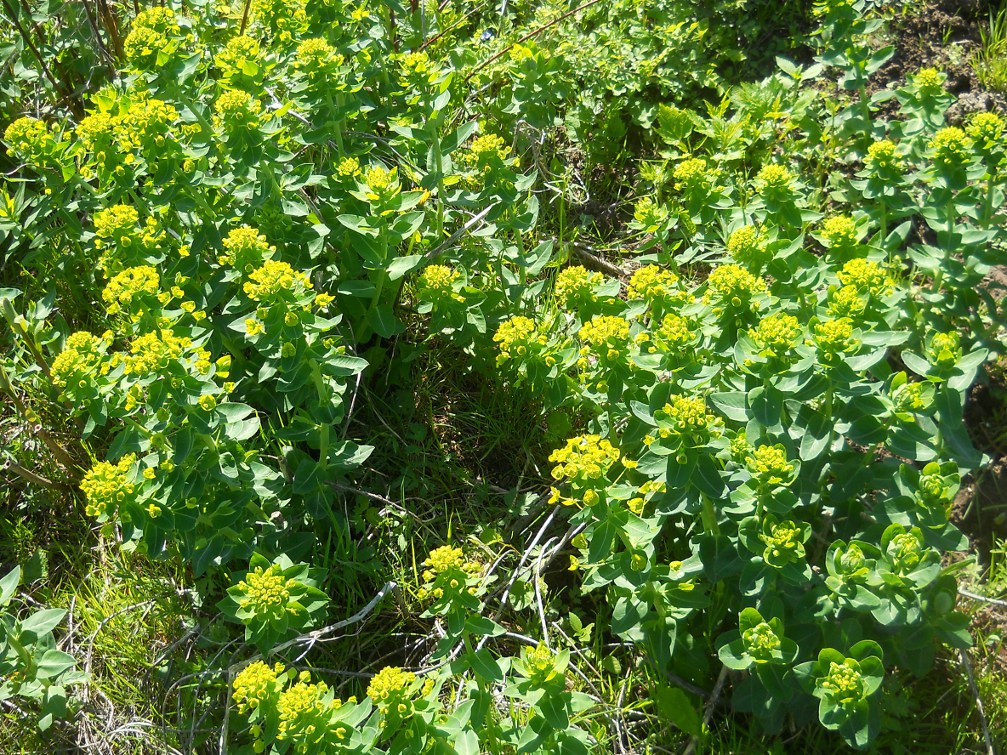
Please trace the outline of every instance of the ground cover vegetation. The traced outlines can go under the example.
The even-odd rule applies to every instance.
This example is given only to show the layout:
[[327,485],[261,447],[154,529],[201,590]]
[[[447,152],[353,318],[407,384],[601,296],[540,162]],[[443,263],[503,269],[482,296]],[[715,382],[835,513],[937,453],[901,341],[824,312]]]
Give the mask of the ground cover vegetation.
[[0,531],[0,746],[13,753],[80,747],[106,752],[449,753],[989,751],[1007,736],[1003,508],[976,493],[1007,455],[1005,382],[1007,122],[994,108],[947,119],[955,98],[940,67],[923,65],[890,82],[891,31],[914,7],[846,0],[815,3],[701,2],[347,2],[332,0],[40,3],[4,1],[0,11],[2,137],[0,211],[4,492]]

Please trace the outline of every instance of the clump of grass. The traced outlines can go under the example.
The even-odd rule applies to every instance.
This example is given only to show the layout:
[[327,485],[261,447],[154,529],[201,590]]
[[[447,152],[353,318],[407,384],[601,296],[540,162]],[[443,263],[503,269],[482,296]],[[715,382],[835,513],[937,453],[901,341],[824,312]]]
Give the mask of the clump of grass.
[[991,13],[988,28],[980,27],[980,48],[973,57],[971,63],[982,86],[996,92],[1007,93],[1007,5],[1002,5],[997,11]]

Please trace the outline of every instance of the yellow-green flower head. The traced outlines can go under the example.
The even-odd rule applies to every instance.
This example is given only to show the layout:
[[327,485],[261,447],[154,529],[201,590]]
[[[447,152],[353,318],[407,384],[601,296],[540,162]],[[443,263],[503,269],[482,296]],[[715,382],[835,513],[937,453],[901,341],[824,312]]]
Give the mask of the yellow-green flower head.
[[553,478],[583,484],[604,478],[613,464],[620,459],[620,451],[608,441],[595,434],[577,436],[567,440],[565,447],[554,450],[547,459],[556,464],[551,471]]
[[924,410],[930,403],[925,395],[925,384],[921,382],[906,382],[894,389],[892,393],[892,401],[896,411],[906,413],[914,413]]
[[400,719],[408,718],[413,712],[412,696],[410,688],[416,680],[415,673],[403,671],[400,667],[385,667],[373,677],[367,689],[366,694],[384,715]]
[[224,254],[218,257],[218,262],[222,265],[227,265],[246,273],[250,273],[261,266],[276,253],[276,248],[268,243],[267,238],[255,229],[245,225],[230,231],[223,242]]
[[135,454],[127,454],[115,464],[107,462],[99,462],[85,474],[79,486],[86,499],[86,515],[103,519],[114,515],[118,509],[133,498],[135,489],[132,468],[136,461]]
[[307,274],[293,269],[288,263],[276,260],[268,260],[260,267],[252,271],[249,275],[249,281],[244,283],[243,288],[246,295],[254,301],[269,303],[283,297],[284,292],[302,293],[312,288],[310,280]]
[[645,301],[649,306],[666,303],[670,299],[681,298],[681,293],[675,287],[679,279],[675,273],[669,270],[663,269],[657,265],[651,264],[638,269],[633,273],[628,286],[628,298]]
[[304,40],[298,46],[295,58],[295,68],[309,75],[318,75],[329,71],[342,65],[344,58],[324,39],[316,37]]
[[425,51],[409,52],[400,57],[401,63],[401,74],[407,81],[411,80],[422,84],[433,82],[439,74],[439,69],[437,65]]
[[677,351],[690,344],[695,340],[695,329],[693,325],[687,318],[674,314],[667,314],[661,321],[660,325],[654,333],[654,340],[658,347],[665,351]]
[[[105,354],[108,342],[85,331],[76,331],[67,338],[63,349],[52,362],[51,373],[53,382],[57,387],[71,389],[86,388],[97,374],[108,370]],[[69,390],[69,394],[75,391]]]
[[862,314],[866,308],[867,302],[860,289],[854,285],[844,285],[829,291],[827,313],[834,318],[855,318]]
[[852,286],[862,293],[867,293],[875,297],[889,294],[894,290],[895,282],[879,263],[860,258],[847,261],[838,275],[841,282],[846,286]]
[[859,346],[859,341],[853,338],[853,322],[848,318],[837,318],[839,319],[826,320],[816,324],[813,329],[812,342],[818,347],[820,359],[826,364],[835,360],[836,355],[855,351]]
[[461,161],[476,168],[483,169],[501,165],[507,160],[512,149],[501,136],[487,132],[474,139],[469,146],[468,150],[460,155]]
[[463,551],[460,547],[444,546],[440,546],[429,553],[423,564],[436,575],[452,571],[464,570],[467,562]]
[[160,331],[152,332],[140,336],[133,340],[130,347],[130,356],[125,359],[124,369],[126,374],[143,377],[163,372],[171,362],[179,359],[185,350],[191,346],[191,339],[186,337],[177,337],[170,330],[162,329]]
[[349,178],[359,176],[362,172],[358,158],[353,157],[348,157],[341,159],[337,167],[337,176]]
[[178,118],[178,113],[175,107],[159,99],[147,98],[133,102],[125,114],[115,120],[116,135],[120,149],[127,150],[144,149],[149,152],[163,146]]
[[11,123],[4,132],[4,140],[8,145],[8,155],[33,164],[40,164],[44,162],[55,146],[55,141],[44,121],[29,117],[21,117]]
[[805,553],[803,543],[804,531],[790,519],[779,522],[773,523],[760,534],[760,538],[766,546],[765,558],[768,563],[792,562],[804,557]]
[[859,665],[854,659],[846,658],[842,664],[831,662],[829,671],[825,677],[819,681],[819,685],[833,702],[842,705],[858,702],[864,698],[865,690],[865,683],[859,669]]
[[858,241],[857,226],[853,218],[847,215],[837,215],[825,219],[821,228],[821,235],[825,238],[830,249],[847,250],[856,246]]
[[376,198],[392,189],[397,181],[397,169],[393,167],[390,171],[383,166],[378,164],[374,164],[365,171],[363,176],[365,184],[374,194]]
[[929,360],[933,365],[946,369],[954,366],[963,354],[960,342],[960,335],[955,331],[945,333],[937,332],[931,337],[928,345],[927,354]]
[[704,297],[704,302],[735,310],[751,308],[754,297],[766,291],[765,281],[736,264],[726,264],[718,267],[711,272],[707,280],[708,289]]
[[588,271],[585,267],[577,265],[564,268],[556,276],[554,288],[554,294],[560,307],[566,310],[576,309],[580,306],[594,302],[596,298],[594,292],[595,287],[602,283],[603,277],[600,273]]
[[[951,488],[940,473],[924,473],[920,475],[916,498],[924,505],[928,507],[950,504],[953,500]],[[920,383],[913,383],[910,385],[923,385]]]
[[659,425],[659,435],[664,439],[675,437],[691,446],[698,446],[719,435],[723,424],[721,419],[709,413],[704,399],[696,396],[677,395],[653,414]]
[[636,222],[647,228],[661,225],[668,217],[669,213],[665,206],[657,204],[652,197],[643,197],[637,201],[634,210],[634,218]]
[[291,588],[296,586],[295,580],[284,577],[280,565],[274,564],[266,568],[260,566],[249,572],[237,586],[243,594],[240,602],[249,606],[254,612],[257,618],[279,620],[290,611]]
[[943,84],[945,79],[945,75],[934,68],[922,68],[912,76],[912,83],[922,95],[927,95],[931,96],[943,92]]
[[222,77],[227,79],[246,75],[245,70],[256,65],[260,52],[260,47],[258,41],[246,35],[239,35],[229,40],[225,47],[214,58],[215,65],[221,69]]
[[537,686],[541,686],[558,677],[559,673],[556,666],[556,656],[545,644],[539,643],[536,647],[522,646],[520,656],[520,663],[518,669],[520,673],[530,680]]
[[349,730],[342,724],[331,729],[332,712],[341,707],[341,700],[328,698],[328,687],[323,681],[315,684],[309,682],[310,677],[303,671],[302,679],[279,694],[276,708],[279,715],[278,741],[292,741],[294,752],[309,753],[325,752],[326,745],[334,745],[348,738]]
[[289,43],[306,29],[309,20],[306,9],[306,0],[254,0],[252,7],[252,16],[260,23],[270,30],[281,42]]
[[454,290],[455,283],[461,279],[461,272],[448,266],[435,264],[427,266],[419,276],[418,286],[420,298],[438,305],[442,305],[451,302],[464,302],[465,298]]
[[521,44],[514,44],[509,51],[509,56],[512,61],[519,63],[535,57],[535,52],[528,46]]
[[215,127],[228,133],[233,133],[247,131],[254,129],[259,125],[262,114],[262,107],[260,102],[250,94],[241,90],[229,89],[219,96],[214,105],[215,114],[214,119]]
[[146,297],[153,297],[157,295],[161,283],[156,269],[151,266],[144,265],[127,268],[112,278],[103,291],[102,296],[107,305],[107,314],[114,315],[122,311],[133,312],[134,308],[134,300],[140,300]]
[[742,639],[746,650],[750,656],[758,661],[766,662],[772,660],[774,652],[780,648],[781,640],[767,622],[764,621],[745,630],[742,634]]
[[84,148],[93,153],[101,149],[110,149],[117,123],[117,119],[107,113],[100,112],[86,116],[76,127],[75,132]]
[[739,263],[744,265],[759,264],[764,263],[766,248],[759,229],[752,225],[745,225],[732,232],[727,242],[727,250],[731,257]]
[[749,330],[749,334],[761,353],[765,356],[780,358],[789,354],[800,341],[804,330],[799,321],[795,316],[785,313],[774,313],[763,318],[755,328]]
[[625,318],[621,317],[602,315],[596,315],[589,321],[581,326],[578,335],[581,341],[587,345],[581,352],[582,356],[586,356],[586,351],[594,353],[601,361],[614,362],[620,359],[623,355],[628,343],[630,331],[630,324]]
[[886,554],[892,562],[896,573],[905,574],[912,571],[919,563],[923,554],[923,545],[922,536],[916,532],[909,531],[893,536],[886,549]]
[[841,550],[837,560],[837,564],[841,573],[848,576],[859,576],[866,572],[867,560],[865,555],[859,545],[853,543],[843,550]]
[[781,196],[792,192],[794,176],[789,169],[781,165],[769,164],[761,169],[756,178],[756,183],[760,192],[768,195]]
[[868,149],[868,153],[865,162],[868,168],[875,174],[893,173],[902,171],[904,158],[898,151],[896,145],[891,141],[886,139],[874,142]]
[[113,245],[128,248],[139,241],[139,214],[132,206],[119,204],[102,210],[95,214],[94,219],[96,246],[100,248],[109,245]]
[[753,453],[746,458],[746,465],[752,476],[762,484],[769,487],[788,484],[793,480],[794,465],[788,461],[786,450],[783,445],[762,445],[756,448]]
[[548,337],[541,332],[533,320],[527,317],[518,315],[513,317],[501,323],[493,337],[494,342],[498,344],[499,353],[497,360],[498,364],[514,359],[522,361],[530,357],[539,355],[548,343]]
[[747,438],[743,432],[738,432],[730,441],[729,447],[731,459],[740,464],[744,464],[747,457],[753,452],[753,446],[748,442]]
[[123,50],[126,60],[134,67],[141,70],[150,70],[156,65],[158,52],[167,48],[171,38],[179,34],[180,30],[173,10],[165,7],[155,7],[140,12],[135,18],[130,31],[123,43]]
[[711,181],[711,176],[715,174],[709,167],[706,161],[701,158],[687,158],[676,166],[673,173],[676,191],[685,192],[690,192],[700,188],[710,187]]
[[999,114],[992,112],[983,112],[974,114],[966,127],[966,133],[980,150],[987,152],[997,149],[1003,149],[1005,123]]
[[963,130],[957,127],[947,127],[939,130],[928,144],[935,164],[946,169],[965,168],[971,159],[972,142]]
[[235,677],[233,684],[233,690],[232,698],[237,705],[239,713],[245,714],[258,708],[266,700],[277,696],[279,675],[283,672],[284,668],[279,662],[272,668],[261,661],[255,661],[242,669]]

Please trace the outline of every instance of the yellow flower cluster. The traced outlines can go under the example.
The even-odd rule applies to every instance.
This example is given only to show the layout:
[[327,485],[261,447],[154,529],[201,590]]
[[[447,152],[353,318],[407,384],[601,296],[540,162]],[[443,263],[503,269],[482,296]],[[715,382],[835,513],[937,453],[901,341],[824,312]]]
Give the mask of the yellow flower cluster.
[[397,181],[397,168],[387,169],[383,166],[378,164],[374,164],[365,171],[363,177],[365,183],[372,193],[368,198],[377,199],[387,192],[394,190],[394,185]]
[[594,288],[604,280],[601,273],[588,271],[585,267],[578,265],[563,268],[556,276],[554,287],[554,293],[559,307],[566,310],[576,309],[581,305],[588,304],[595,301]]
[[551,471],[552,477],[557,480],[565,480],[582,484],[605,477],[613,464],[620,459],[620,451],[608,441],[595,434],[588,434],[568,439],[564,447],[554,450],[547,459],[556,464]]
[[250,94],[241,90],[229,89],[219,96],[214,105],[214,125],[216,129],[231,133],[245,132],[256,128],[259,124],[262,113],[262,107],[260,102]]
[[767,547],[768,554],[775,558],[792,559],[802,557],[804,553],[802,529],[791,520],[786,520],[773,524],[768,531],[760,533],[760,538]]
[[219,264],[229,266],[246,273],[250,273],[258,268],[276,252],[276,247],[270,245],[266,237],[253,228],[245,225],[238,228],[231,230],[223,241],[224,253],[218,257]]
[[4,141],[10,146],[6,154],[35,164],[42,164],[55,146],[55,142],[46,125],[43,121],[29,117],[21,117],[11,123],[4,132]]
[[704,297],[704,302],[734,309],[749,309],[755,296],[766,291],[765,281],[736,264],[728,264],[719,266],[711,272],[707,280],[708,290]]
[[151,266],[144,265],[127,268],[113,277],[103,290],[102,297],[107,305],[107,313],[114,316],[124,310],[133,314],[134,300],[142,300],[144,296],[153,297],[157,295],[161,283],[156,269]]
[[764,621],[745,630],[742,634],[742,639],[747,652],[758,661],[767,661],[771,659],[774,653],[781,645],[781,641],[768,623]]
[[140,242],[139,215],[134,207],[120,204],[101,210],[94,215],[94,223],[96,240],[95,244],[98,249],[112,245],[126,249]]
[[132,479],[131,470],[136,461],[135,454],[127,454],[115,464],[107,462],[99,462],[85,474],[80,484],[81,491],[86,495],[86,515],[93,517],[110,517],[134,495],[135,485]]
[[945,169],[965,168],[971,159],[972,142],[964,131],[957,127],[947,127],[939,130],[930,141],[929,146],[935,164]]
[[[431,551],[423,562],[424,570],[421,575],[425,583],[418,591],[418,597],[424,601],[430,598],[437,600],[443,599],[445,590],[456,592],[466,588],[467,580],[478,575],[483,568],[477,561],[466,559],[463,549],[459,547],[441,546]],[[475,594],[475,587],[468,587],[468,593]]]
[[674,314],[667,314],[662,320],[654,335],[655,346],[663,351],[676,351],[689,344],[695,339],[694,326],[687,318]]
[[840,281],[846,286],[851,286],[860,292],[869,294],[873,296],[881,296],[889,294],[894,290],[895,282],[879,263],[859,258],[846,262],[838,275]]
[[934,68],[922,68],[912,76],[912,82],[921,94],[928,95],[933,95],[943,91],[944,75]]
[[739,263],[748,265],[755,264],[760,264],[764,261],[766,248],[759,229],[752,225],[745,225],[735,230],[728,239],[726,247],[730,256]]
[[260,566],[249,572],[244,579],[237,583],[237,587],[244,595],[243,603],[247,602],[257,617],[279,620],[288,612],[295,612],[290,607],[291,588],[296,586],[296,581],[283,576],[281,567],[276,563],[266,568]]
[[355,177],[361,174],[361,170],[359,160],[353,156],[341,159],[337,167],[337,174],[341,177]]
[[753,453],[746,458],[746,465],[752,476],[762,484],[771,487],[783,484],[790,484],[794,469],[794,465],[788,461],[786,450],[783,446],[779,445],[762,445],[756,448]]
[[140,12],[133,21],[131,30],[123,43],[123,51],[128,62],[137,69],[150,70],[156,65],[158,52],[169,47],[171,37],[180,34],[180,29],[173,10],[163,7],[155,7]]
[[294,752],[324,752],[326,743],[346,741],[350,731],[344,726],[331,727],[332,713],[342,706],[341,700],[328,698],[329,687],[323,682],[311,683],[309,672],[302,672],[298,681],[280,694],[277,703],[279,718],[277,740],[294,742]]
[[243,290],[250,299],[261,302],[269,302],[275,300],[285,292],[291,291],[296,293],[313,288],[307,274],[293,269],[288,263],[275,260],[268,260],[260,267],[252,271],[249,275],[250,280],[244,283]]
[[255,661],[242,669],[235,677],[233,684],[233,690],[232,699],[236,702],[239,713],[243,714],[254,710],[260,706],[265,700],[274,696],[277,690],[277,682],[284,669],[283,664],[277,663],[271,668],[262,661]]
[[803,329],[797,317],[786,313],[775,313],[763,318],[755,328],[749,330],[750,336],[763,355],[780,358],[788,354],[799,342]]
[[867,302],[861,294],[860,289],[852,285],[845,285],[832,289],[829,294],[827,311],[830,316],[840,318],[846,317],[855,318],[862,314],[866,307]]
[[680,278],[672,271],[663,269],[657,265],[651,264],[637,269],[631,277],[628,287],[628,297],[632,299],[643,300],[650,306],[657,304],[665,304],[674,299],[682,299],[682,293],[674,288]]
[[793,188],[792,184],[794,177],[790,170],[782,165],[770,164],[763,167],[757,175],[756,180],[759,190],[764,193],[776,195],[783,195],[791,192]]
[[403,671],[400,667],[385,667],[374,676],[368,686],[366,694],[385,716],[392,716],[402,719],[408,718],[413,712],[410,688],[416,680],[415,673]]
[[428,265],[419,276],[419,295],[423,300],[432,302],[436,306],[452,301],[457,302],[465,302],[464,296],[454,291],[454,285],[461,277],[460,271],[444,265]]
[[663,205],[659,205],[650,197],[643,197],[636,204],[634,210],[634,219],[638,223],[646,228],[652,228],[661,225],[667,218],[669,213]]
[[185,350],[191,346],[191,339],[186,337],[177,337],[170,330],[163,329],[159,331],[151,332],[140,336],[132,341],[130,348],[130,356],[125,359],[125,374],[143,377],[160,373],[166,369],[170,361],[180,358]]
[[541,686],[557,678],[558,674],[555,655],[544,643],[540,643],[534,648],[522,646],[520,657],[520,672],[537,686]]
[[501,164],[506,161],[511,151],[511,147],[507,144],[503,138],[495,134],[487,133],[475,138],[471,143],[466,151],[460,155],[460,161],[466,164],[485,171],[492,166]]
[[222,78],[226,80],[247,75],[246,70],[254,70],[257,65],[260,49],[259,43],[253,38],[246,35],[240,35],[232,38],[214,58],[215,65],[221,69]]
[[323,75],[327,72],[342,65],[344,59],[342,55],[336,53],[335,49],[324,39],[315,37],[304,40],[299,44],[296,52],[294,64],[297,69],[312,77]]
[[848,318],[837,318],[839,319],[826,320],[814,325],[812,341],[818,347],[822,361],[826,363],[834,361],[835,355],[855,351],[859,345],[859,341],[853,338],[853,322]]
[[493,341],[498,344],[500,353],[497,358],[498,365],[512,359],[522,360],[528,357],[539,354],[548,342],[547,336],[540,332],[535,322],[530,318],[518,315],[510,318],[500,325],[493,337]]
[[692,441],[694,445],[704,443],[712,437],[719,436],[723,422],[720,418],[709,413],[704,398],[680,395],[674,397],[660,409],[655,412],[655,417],[661,426],[657,429],[661,438],[668,438],[673,435]]
[[931,364],[943,368],[950,368],[962,357],[962,352],[959,335],[955,330],[946,333],[940,332],[934,334],[930,339],[927,351],[928,358]]
[[149,152],[163,146],[179,116],[175,107],[158,99],[144,97],[133,102],[125,113],[112,119],[112,126],[115,132],[119,149],[125,151],[144,149]]
[[831,662],[829,672],[819,683],[833,701],[841,705],[856,703],[864,698],[865,687],[863,678],[854,659],[847,658],[842,665],[836,662]]
[[1003,140],[1005,125],[1003,118],[995,112],[980,112],[973,116],[966,127],[966,133],[974,142],[979,149],[986,153],[996,150],[1000,150],[1004,148]]
[[67,338],[63,349],[52,362],[51,371],[53,383],[58,387],[75,388],[85,388],[89,380],[100,371],[103,373],[108,371],[109,366],[105,359],[105,351],[109,342],[85,331],[76,331]]
[[277,36],[281,42],[288,43],[298,36],[306,29],[309,20],[306,8],[306,0],[254,0],[253,6],[253,17]]
[[705,159],[699,158],[688,158],[677,165],[673,172],[676,190],[683,192],[688,192],[709,186],[712,172]]
[[903,165],[903,157],[899,153],[895,144],[889,140],[879,140],[870,145],[865,162],[868,168],[876,174],[901,171]]
[[828,243],[830,249],[847,250],[856,246],[858,240],[856,223],[853,218],[847,215],[839,215],[826,218],[822,225],[821,233]]
[[621,317],[602,315],[597,315],[581,326],[578,335],[581,340],[590,347],[581,350],[582,357],[593,351],[600,357],[610,361],[619,359],[629,339],[630,325],[626,319]]

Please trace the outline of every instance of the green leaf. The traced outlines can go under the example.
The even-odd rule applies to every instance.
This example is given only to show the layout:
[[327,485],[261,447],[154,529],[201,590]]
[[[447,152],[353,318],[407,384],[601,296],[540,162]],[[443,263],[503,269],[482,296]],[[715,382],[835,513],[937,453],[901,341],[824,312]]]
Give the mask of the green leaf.
[[0,581],[0,607],[6,607],[10,602],[20,582],[21,571],[19,566],[15,566],[12,570],[5,575]]
[[701,728],[701,718],[698,711],[685,692],[679,688],[660,685],[657,690],[654,698],[660,718],[669,720],[680,729],[691,736],[699,736]]
[[504,675],[499,663],[488,649],[482,648],[473,652],[466,654],[465,658],[472,670],[481,678],[491,682],[500,682],[504,680]]
[[21,627],[22,634],[31,636],[27,641],[33,641],[38,639],[49,632],[57,626],[66,614],[64,609],[53,609],[43,609],[37,612],[22,622]]
[[423,255],[409,255],[395,258],[388,267],[387,271],[389,280],[394,281],[399,279],[405,275],[411,273],[419,267],[423,260]]
[[379,304],[375,308],[368,311],[366,320],[371,329],[379,336],[383,338],[388,338],[400,332],[404,329],[402,325],[397,319],[394,314],[391,306],[387,304]]

